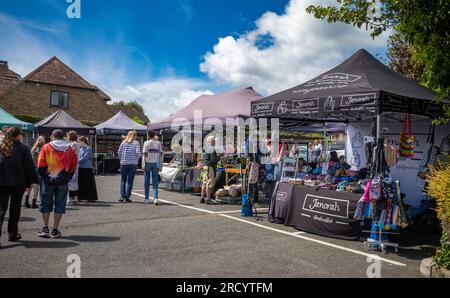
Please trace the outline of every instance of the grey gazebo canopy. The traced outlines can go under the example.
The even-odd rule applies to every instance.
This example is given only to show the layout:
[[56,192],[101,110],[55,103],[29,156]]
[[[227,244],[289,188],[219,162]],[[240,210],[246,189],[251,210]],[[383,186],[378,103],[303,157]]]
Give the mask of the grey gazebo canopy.
[[136,130],[139,136],[146,136],[147,132],[147,127],[143,125],[137,123],[131,119],[123,112],[119,111],[117,114],[105,122],[96,126],[95,128],[98,135],[114,135],[118,136],[125,135],[132,130]]

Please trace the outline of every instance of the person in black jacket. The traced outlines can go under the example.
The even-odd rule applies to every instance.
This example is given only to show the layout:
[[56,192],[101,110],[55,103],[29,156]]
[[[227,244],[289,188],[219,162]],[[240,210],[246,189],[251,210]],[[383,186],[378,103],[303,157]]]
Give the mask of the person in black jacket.
[[9,220],[8,225],[9,241],[15,242],[21,239],[21,235],[18,232],[18,223],[20,218],[22,197],[26,189],[34,183],[38,183],[38,177],[34,165],[30,151],[26,146],[22,144],[22,131],[16,127],[12,127],[7,130],[5,134],[5,138],[3,142],[0,146],[0,232],[10,202]]

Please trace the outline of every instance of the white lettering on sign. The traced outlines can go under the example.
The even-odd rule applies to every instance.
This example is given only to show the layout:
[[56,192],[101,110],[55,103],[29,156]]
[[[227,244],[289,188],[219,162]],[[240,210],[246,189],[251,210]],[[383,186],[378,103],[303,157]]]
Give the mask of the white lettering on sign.
[[319,109],[319,98],[315,98],[313,99],[297,100],[293,100],[293,112],[298,112],[305,109]]
[[253,113],[269,113],[273,112],[274,104],[274,102],[270,102],[268,103],[262,103],[254,104],[252,105]]
[[353,83],[361,79],[362,78],[361,76],[343,73],[329,73],[331,74],[326,74],[321,76],[318,78],[306,83],[305,86],[310,86],[326,82],[334,84],[335,83]]
[[330,198],[306,194],[302,209],[306,211],[317,213],[334,217],[344,218],[348,219],[349,215],[349,201],[340,199]]
[[287,197],[287,192],[277,192],[276,195],[276,201],[286,201]]
[[336,211],[341,211],[337,202],[334,202],[334,204],[324,203],[325,202],[320,202],[319,199],[314,199],[312,204],[309,205],[309,209],[315,209],[317,208],[325,210]]
[[377,94],[375,93],[372,93],[368,94],[364,94],[346,95],[342,96],[341,102],[341,106],[343,107],[355,105],[360,105],[370,103],[374,101],[375,101]]

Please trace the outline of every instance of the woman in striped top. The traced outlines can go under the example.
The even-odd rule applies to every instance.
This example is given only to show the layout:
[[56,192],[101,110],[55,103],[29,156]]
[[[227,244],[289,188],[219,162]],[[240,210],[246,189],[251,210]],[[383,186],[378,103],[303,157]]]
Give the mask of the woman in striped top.
[[132,191],[134,180],[138,165],[141,154],[140,145],[136,140],[137,136],[137,131],[130,131],[124,140],[121,144],[118,151],[118,155],[120,160],[120,168],[121,176],[120,191],[121,197],[119,202],[131,203],[132,201],[130,199]]

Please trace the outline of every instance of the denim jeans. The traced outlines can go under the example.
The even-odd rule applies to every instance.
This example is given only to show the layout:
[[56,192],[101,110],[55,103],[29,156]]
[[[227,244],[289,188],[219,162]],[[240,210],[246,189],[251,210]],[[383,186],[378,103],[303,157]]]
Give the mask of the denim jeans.
[[157,201],[158,199],[158,187],[159,179],[158,175],[159,169],[156,163],[147,163],[145,164],[144,173],[144,179],[145,199],[148,200],[149,198],[150,178],[152,179],[153,189],[154,200]]
[[120,193],[121,197],[122,198],[126,199],[130,199],[132,191],[135,176],[137,169],[138,165],[121,165],[120,169],[121,173]]
[[54,213],[59,214],[65,214],[66,210],[66,205],[67,197],[69,189],[67,184],[60,186],[47,185],[46,183],[42,182],[41,184],[41,188],[40,192],[41,196],[40,207],[39,209],[41,213],[51,213],[54,209]]

